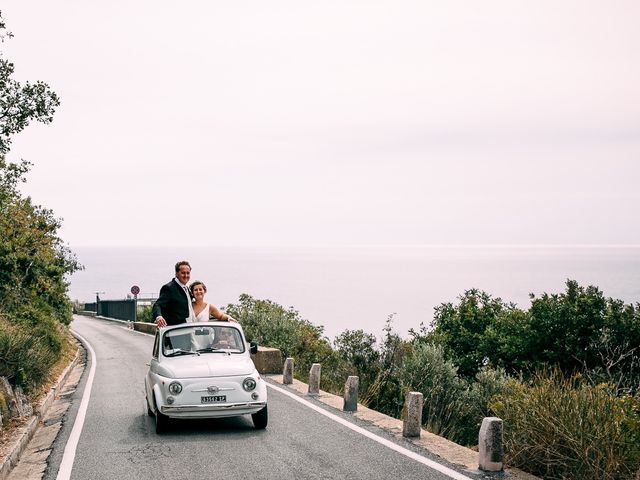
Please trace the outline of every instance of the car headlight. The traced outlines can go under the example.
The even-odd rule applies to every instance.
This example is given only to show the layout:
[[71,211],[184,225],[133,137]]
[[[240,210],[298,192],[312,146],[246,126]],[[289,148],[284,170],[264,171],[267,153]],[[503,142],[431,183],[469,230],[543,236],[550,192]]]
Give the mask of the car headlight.
[[255,389],[257,384],[254,378],[250,377],[248,377],[243,380],[243,387],[245,391],[251,391]]
[[179,382],[175,381],[171,382],[168,388],[170,393],[174,395],[180,394],[182,390],[182,386]]

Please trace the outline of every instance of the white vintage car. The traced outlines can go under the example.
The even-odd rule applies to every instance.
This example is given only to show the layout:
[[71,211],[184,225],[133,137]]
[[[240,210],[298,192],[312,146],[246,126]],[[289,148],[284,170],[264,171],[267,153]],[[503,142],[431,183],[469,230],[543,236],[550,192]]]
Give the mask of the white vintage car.
[[237,322],[213,322],[189,323],[159,329],[156,334],[152,356],[145,382],[145,389],[148,413],[156,418],[156,432],[160,433],[166,429],[169,418],[217,418],[250,414],[256,429],[265,429],[268,422],[266,382],[257,371],[249,354],[257,352],[257,344],[248,345],[241,327]]

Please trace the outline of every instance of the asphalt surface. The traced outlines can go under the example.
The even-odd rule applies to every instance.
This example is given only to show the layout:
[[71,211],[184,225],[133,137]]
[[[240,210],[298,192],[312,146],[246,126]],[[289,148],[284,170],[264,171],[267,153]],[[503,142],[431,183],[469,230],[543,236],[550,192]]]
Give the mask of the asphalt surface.
[[[96,354],[96,371],[86,417],[76,452],[71,473],[71,479],[199,479],[222,478],[231,480],[251,478],[274,479],[363,479],[392,478],[444,480],[449,477],[343,426],[273,389],[269,389],[269,424],[266,430],[256,431],[249,416],[215,420],[190,420],[174,421],[170,431],[162,435],[155,434],[155,420],[147,415],[143,383],[152,349],[152,337],[129,330],[122,324],[86,317],[75,316],[71,328],[90,343]],[[89,360],[66,421],[54,446],[44,478],[55,479],[86,383],[86,377],[91,365]],[[353,418],[346,414],[340,414],[345,419]]]

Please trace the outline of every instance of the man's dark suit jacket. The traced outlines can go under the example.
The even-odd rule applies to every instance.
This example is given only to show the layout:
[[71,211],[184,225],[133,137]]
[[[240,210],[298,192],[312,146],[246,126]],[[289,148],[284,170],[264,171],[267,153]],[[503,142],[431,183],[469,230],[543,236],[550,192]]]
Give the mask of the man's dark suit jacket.
[[175,325],[185,323],[190,314],[188,301],[185,293],[181,286],[176,280],[173,279],[169,282],[161,287],[159,297],[153,307],[153,317],[154,321],[160,314],[166,321],[168,325]]

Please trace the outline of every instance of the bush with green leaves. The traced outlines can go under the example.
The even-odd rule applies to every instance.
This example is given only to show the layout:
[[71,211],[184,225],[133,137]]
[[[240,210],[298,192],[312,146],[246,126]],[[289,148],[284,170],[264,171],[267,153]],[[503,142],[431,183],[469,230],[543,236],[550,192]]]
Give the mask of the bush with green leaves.
[[419,336],[444,346],[446,355],[459,367],[459,373],[470,380],[485,364],[503,368],[510,374],[529,373],[548,366],[558,366],[567,376],[579,371],[599,371],[602,378],[631,390],[637,389],[640,384],[640,306],[605,297],[599,289],[593,286],[583,287],[573,280],[567,280],[565,292],[558,294],[543,293],[540,297],[532,296],[531,307],[525,311],[476,289],[466,290],[457,304],[445,303],[436,308],[431,332],[421,331]]
[[[48,209],[33,203],[30,197],[24,197],[18,187],[23,182],[30,166],[29,162],[11,163],[4,156],[9,151],[12,136],[27,127],[31,121],[50,123],[59,100],[44,82],[21,83],[13,79],[14,65],[0,52],[0,161],[0,375],[5,376],[14,384],[23,386],[27,391],[41,383],[46,377],[54,363],[60,359],[63,346],[68,340],[60,326],[69,324],[72,317],[72,306],[67,295],[67,275],[81,268],[73,254],[57,235],[62,222]],[[0,43],[11,37],[0,14]]]
[[154,320],[152,311],[153,307],[149,305],[144,305],[146,306],[138,307],[137,312],[137,321],[142,322],[150,323],[154,323]]
[[26,306],[19,313],[0,314],[0,376],[6,377],[12,384],[21,386],[27,390],[39,384],[45,380],[51,368],[60,358],[64,345],[67,340],[61,325],[57,322],[47,313]]
[[362,392],[362,403],[368,407],[399,419],[404,406],[406,391],[403,387],[400,377],[404,360],[411,347],[408,341],[404,340],[394,331],[392,326],[394,314],[390,314],[385,324],[383,337],[379,350],[379,360],[378,373],[368,389]]
[[343,375],[345,378],[351,375],[359,376],[359,392],[367,392],[380,373],[380,353],[377,348],[377,342],[375,336],[364,332],[360,329],[358,330],[346,330],[339,334],[334,340],[334,348],[337,355],[344,362],[346,370]]
[[237,304],[230,304],[224,307],[224,311],[240,321],[247,338],[260,344],[280,349],[284,357],[293,357],[296,377],[304,380],[308,378],[310,368],[313,363],[324,363],[328,360],[334,360],[334,353],[328,340],[322,336],[323,326],[316,326],[304,318],[293,308],[285,308],[272,301],[256,299],[247,294],[241,294]]
[[529,383],[510,379],[503,392],[494,398],[490,405],[496,415],[504,420],[504,438],[507,463],[548,479],[590,479],[619,480],[632,478],[640,468],[640,397],[626,394],[618,395],[614,388],[608,384],[593,385],[578,374],[568,379],[559,370],[538,372]]
[[457,438],[462,435],[468,415],[465,403],[466,382],[457,375],[457,367],[445,359],[442,347],[426,343],[416,343],[406,357],[400,372],[400,379],[406,390],[421,392],[423,396],[422,424],[431,432],[449,438]]

